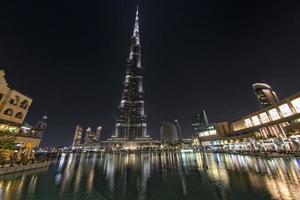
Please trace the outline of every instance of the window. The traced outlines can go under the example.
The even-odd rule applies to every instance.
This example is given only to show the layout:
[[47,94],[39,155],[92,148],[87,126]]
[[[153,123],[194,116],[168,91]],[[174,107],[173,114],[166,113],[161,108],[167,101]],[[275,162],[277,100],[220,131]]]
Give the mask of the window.
[[209,135],[209,131],[205,131],[204,134],[204,136],[208,136]]
[[260,118],[262,122],[262,123],[266,123],[270,122],[269,118],[267,114],[267,113],[264,112],[264,113],[259,114]]
[[260,125],[260,122],[258,117],[256,116],[254,116],[250,119],[252,119],[254,126]]
[[18,119],[22,119],[23,118],[23,114],[20,112],[19,112],[14,116]]
[[266,128],[263,128],[259,129],[259,130],[261,134],[264,138],[268,138],[268,130]]
[[4,114],[9,116],[13,116],[13,110],[12,109],[8,109],[4,111]]
[[216,130],[210,130],[209,133],[211,135],[216,135],[217,134]]
[[27,109],[29,102],[27,100],[23,100],[25,101],[22,101],[20,107],[24,109]]
[[276,137],[279,137],[280,132],[276,125],[272,126],[270,126],[269,129],[272,135]]
[[291,102],[297,113],[300,113],[300,97],[298,98],[291,101]]
[[20,97],[19,96],[15,96],[15,98],[11,98],[9,102],[10,104],[14,105],[18,105],[20,100]]
[[276,108],[269,110],[269,113],[273,121],[280,119],[280,117],[277,110],[276,109]]
[[284,105],[279,106],[279,108],[283,116],[286,117],[291,116],[293,114],[290,108],[287,104],[282,104]]
[[248,118],[244,120],[246,127],[248,128],[253,126],[251,120]]

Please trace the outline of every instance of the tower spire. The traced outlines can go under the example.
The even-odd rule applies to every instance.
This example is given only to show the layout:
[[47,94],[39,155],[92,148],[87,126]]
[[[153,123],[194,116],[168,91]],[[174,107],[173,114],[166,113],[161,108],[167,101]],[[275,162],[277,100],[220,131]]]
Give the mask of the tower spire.
[[139,38],[139,7],[137,6],[136,14],[135,21],[134,29],[133,33],[133,37]]

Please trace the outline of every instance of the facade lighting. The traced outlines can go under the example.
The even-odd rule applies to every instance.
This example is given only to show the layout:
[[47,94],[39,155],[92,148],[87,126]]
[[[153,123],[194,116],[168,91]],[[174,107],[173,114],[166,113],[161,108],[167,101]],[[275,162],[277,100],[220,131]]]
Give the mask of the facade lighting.
[[300,97],[298,98],[297,98],[291,101],[291,103],[295,109],[297,113],[300,113]]
[[279,107],[279,108],[283,116],[286,117],[291,116],[293,114],[289,106],[287,105],[289,104],[284,104],[280,106]]
[[276,108],[269,110],[269,113],[273,121],[280,119],[280,117]]

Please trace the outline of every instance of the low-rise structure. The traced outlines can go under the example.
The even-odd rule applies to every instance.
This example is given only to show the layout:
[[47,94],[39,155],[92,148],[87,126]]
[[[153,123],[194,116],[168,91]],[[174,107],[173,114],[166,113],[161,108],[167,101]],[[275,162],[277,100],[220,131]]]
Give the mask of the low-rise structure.
[[[5,78],[5,72],[2,70],[0,70],[0,133],[0,137],[2,137],[2,141],[4,141],[5,137],[13,138],[15,145],[15,151],[18,151],[17,159],[24,158],[31,158],[33,154],[32,149],[36,148],[39,146],[43,132],[44,132],[47,126],[46,120],[47,118],[45,114],[40,121],[35,126],[31,126],[24,122],[24,120],[32,103],[33,100],[29,97],[13,89],[9,88]],[[7,158],[11,157],[11,152],[5,150]],[[3,151],[3,147],[0,146],[0,150]]]
[[174,124],[163,122],[160,129],[161,141],[162,144],[170,144],[174,143],[178,140],[178,136],[176,126]]
[[285,99],[271,105],[258,110],[256,112],[243,116],[237,120],[229,122],[215,123],[202,127],[202,130],[195,134],[197,140],[197,145],[209,148],[222,149],[245,150],[299,150],[300,146],[300,92],[299,92]]

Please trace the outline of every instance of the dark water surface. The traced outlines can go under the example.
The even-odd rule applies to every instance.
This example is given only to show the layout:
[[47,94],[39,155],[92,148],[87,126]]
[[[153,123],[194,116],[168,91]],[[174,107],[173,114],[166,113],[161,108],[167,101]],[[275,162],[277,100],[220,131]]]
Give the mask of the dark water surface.
[[0,177],[0,200],[39,200],[43,199],[52,200],[60,199],[69,200],[85,199],[132,200],[138,199],[161,200],[175,200],[186,199],[190,200],[207,199],[240,199],[244,200],[251,199],[300,199],[300,158],[264,158],[224,154],[178,153],[143,153],[139,154],[64,154],[48,169],[44,169],[18,174]]

